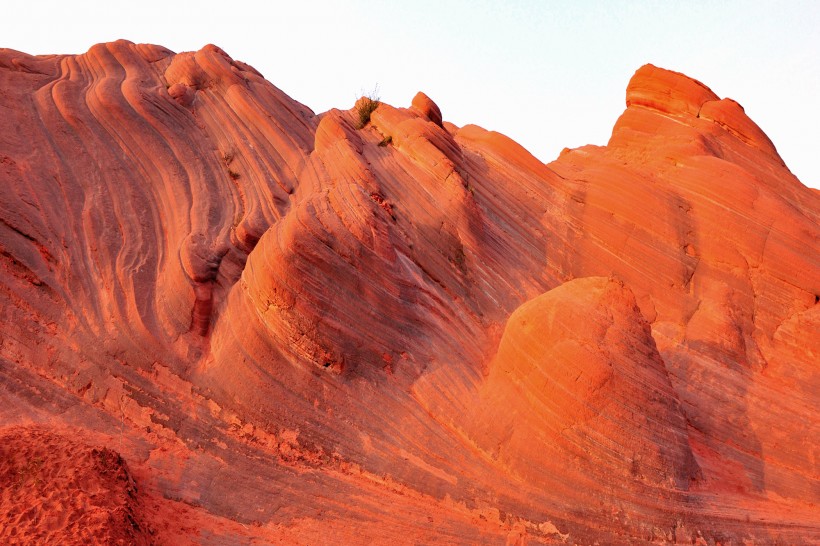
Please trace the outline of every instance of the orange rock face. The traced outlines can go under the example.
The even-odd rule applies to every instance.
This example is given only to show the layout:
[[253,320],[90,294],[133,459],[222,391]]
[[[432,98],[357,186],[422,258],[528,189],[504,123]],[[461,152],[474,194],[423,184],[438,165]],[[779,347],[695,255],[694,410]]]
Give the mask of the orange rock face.
[[[547,166],[502,134],[446,123],[436,103],[420,92],[408,109],[379,104],[365,125],[355,107],[316,115],[213,45],[191,54],[122,41],[94,46],[84,55],[35,57],[0,49],[0,419],[4,456],[0,537],[10,544],[44,540],[91,540],[142,544],[373,543],[464,544],[811,543],[820,541],[818,450],[820,287],[820,197],[792,176],[767,137],[738,105],[685,76],[648,65],[638,70],[627,88],[627,106],[606,146],[569,150]],[[43,475],[49,487],[14,487]]]

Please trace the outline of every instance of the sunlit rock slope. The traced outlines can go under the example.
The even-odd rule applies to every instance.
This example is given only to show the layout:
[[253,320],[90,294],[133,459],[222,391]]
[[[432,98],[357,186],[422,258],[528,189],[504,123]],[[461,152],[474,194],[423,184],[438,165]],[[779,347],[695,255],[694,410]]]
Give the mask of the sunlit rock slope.
[[[97,535],[143,544],[638,544],[642,543],[805,544],[820,541],[818,453],[820,385],[820,196],[793,177],[766,136],[737,103],[680,74],[647,65],[636,71],[626,91],[626,107],[607,145],[567,150],[545,165],[511,139],[476,126],[457,127],[421,92],[406,109],[381,103],[364,124],[356,107],[316,114],[213,45],[191,54],[121,41],[93,46],[85,55],[33,56],[0,49],[0,408],[1,437],[21,446],[3,462],[0,535],[9,544],[40,536],[67,544],[75,524],[97,518]],[[22,515],[14,507],[22,487],[35,509]],[[71,503],[71,521],[54,514]]]

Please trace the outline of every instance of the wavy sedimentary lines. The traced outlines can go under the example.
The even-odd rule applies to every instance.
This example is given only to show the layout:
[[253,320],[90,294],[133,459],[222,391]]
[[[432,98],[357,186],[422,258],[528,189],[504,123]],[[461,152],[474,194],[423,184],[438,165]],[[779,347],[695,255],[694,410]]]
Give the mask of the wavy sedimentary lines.
[[[141,83],[130,80],[126,68],[128,61],[136,62],[134,53],[125,47],[97,47],[86,54],[93,71],[97,76],[87,95],[87,105],[93,118],[99,125],[101,132],[98,137],[100,153],[110,153],[109,157],[96,157],[95,162],[114,166],[98,174],[103,178],[103,187],[113,205],[113,210],[121,240],[120,247],[111,266],[117,277],[114,292],[124,294],[129,298],[118,311],[127,317],[131,308],[136,311],[132,325],[145,327],[156,336],[161,332],[156,322],[155,299],[156,276],[162,265],[158,252],[160,236],[165,230],[156,205],[162,201],[150,189],[167,183],[161,173],[166,172],[158,166],[173,156],[141,114],[133,106],[126,91]],[[103,142],[114,144],[113,150],[102,146]]]
[[[771,450],[769,437],[755,420],[768,421],[767,409],[789,407],[792,402],[772,400],[760,405],[757,393],[760,389],[772,396],[764,370],[773,354],[768,349],[774,329],[806,300],[808,270],[817,270],[811,253],[789,251],[790,258],[781,258],[776,264],[768,260],[768,247],[778,253],[798,240],[809,247],[813,244],[807,235],[813,231],[802,214],[793,216],[786,211],[805,196],[793,191],[790,174],[784,171],[773,179],[770,174],[780,160],[763,139],[759,143],[764,154],[757,163],[748,160],[756,143],[747,139],[736,141],[719,137],[721,130],[686,115],[680,115],[692,126],[688,131],[651,123],[652,109],[625,113],[614,131],[610,146],[618,157],[629,157],[644,150],[654,150],[656,139],[665,137],[670,144],[669,157],[684,156],[689,146],[675,134],[690,132],[690,142],[707,142],[680,168],[658,168],[662,181],[674,186],[688,204],[686,217],[684,260],[697,256],[697,267],[691,272],[691,297],[679,300],[677,307],[682,321],[675,326],[667,313],[677,305],[653,297],[659,316],[655,330],[658,343],[694,430],[692,440],[706,479],[724,485],[741,478],[740,487],[758,491],[779,462],[772,461],[772,466],[759,464],[759,454]],[[770,247],[771,225],[775,218],[790,218],[783,226],[784,240]],[[797,471],[792,477],[791,495],[804,496]],[[782,193],[776,197],[771,192],[772,183],[782,176]],[[755,431],[740,438],[730,439],[736,429]],[[650,155],[651,164],[662,166],[664,158]],[[785,475],[778,469],[776,482],[785,487]],[[724,409],[719,416],[705,409],[714,405]],[[641,123],[656,130],[639,133]],[[773,280],[772,276],[791,279],[788,284]],[[789,272],[779,269],[783,263],[790,263]],[[755,125],[745,117],[737,123]],[[646,76],[639,71],[635,79]],[[737,237],[738,230],[746,236]]]
[[[296,185],[293,173],[304,165],[304,160],[281,161],[291,170],[283,184],[281,172],[268,164],[250,164],[240,173],[236,171],[247,150],[273,148],[268,144],[274,137],[270,128],[263,131],[266,137],[257,147],[249,136],[256,120],[243,111],[247,129],[224,137],[214,128],[243,126],[235,116],[231,123],[221,123],[233,110],[222,108],[223,100],[210,101],[198,96],[198,118],[211,120],[203,136],[218,142],[240,142],[244,148],[236,150],[233,145],[216,146],[228,152],[213,150],[186,136],[200,131],[191,112],[161,96],[162,82],[143,57],[129,44],[122,42],[95,47],[84,57],[62,63],[69,71],[51,87],[53,102],[71,127],[57,146],[61,157],[67,156],[72,147],[84,150],[73,193],[84,193],[86,226],[82,231],[88,242],[79,249],[112,248],[115,254],[106,257],[97,252],[85,259],[97,272],[81,278],[97,277],[113,299],[104,305],[98,323],[111,313],[127,317],[134,308],[132,326],[145,325],[154,336],[162,333],[172,339],[191,324],[198,333],[208,332],[215,281],[224,291],[235,282],[248,250],[288,204],[287,193]],[[226,209],[221,197],[227,184],[239,188],[242,209]],[[159,254],[165,250],[179,248],[181,263],[166,259],[174,255]],[[221,260],[229,252],[230,270],[220,275]],[[176,287],[194,282],[193,298]],[[40,109],[51,109],[51,102],[41,93]],[[249,187],[262,189],[249,197],[242,190]],[[193,309],[193,318],[183,319],[184,309]],[[300,136],[293,130],[287,146]],[[101,246],[92,241],[97,238],[105,239]],[[72,137],[83,143],[73,147]],[[254,181],[255,172],[265,179]],[[154,56],[171,55],[161,51]],[[123,218],[138,218],[135,223]]]
[[568,150],[547,167],[502,134],[446,123],[434,101],[420,93],[408,109],[381,104],[362,128],[355,109],[314,114],[214,45],[188,54],[123,41],[94,47],[85,55],[41,58],[0,51],[0,105],[19,132],[0,132],[0,385],[9,417],[54,419],[117,439],[138,473],[163,495],[195,503],[197,521],[217,534],[218,522],[261,523],[242,536],[270,542],[326,541],[328,513],[343,542],[361,540],[478,543],[552,543],[561,537],[579,543],[706,541],[809,542],[820,534],[811,509],[817,490],[816,448],[818,283],[818,198],[789,175],[770,143],[739,107],[685,76],[648,66],[637,71],[627,91],[627,106],[607,146]]

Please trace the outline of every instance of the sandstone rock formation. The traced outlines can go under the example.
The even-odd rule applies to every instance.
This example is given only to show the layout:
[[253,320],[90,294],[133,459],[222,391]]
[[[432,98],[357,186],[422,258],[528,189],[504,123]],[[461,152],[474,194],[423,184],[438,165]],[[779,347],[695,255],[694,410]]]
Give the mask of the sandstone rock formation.
[[[30,487],[31,519],[20,515],[13,486],[0,497],[0,537],[11,543],[72,531],[78,520],[118,513],[98,533],[139,544],[467,544],[810,543],[820,541],[818,456],[820,376],[820,196],[792,176],[765,134],[736,104],[686,76],[648,65],[637,70],[627,89],[626,106],[607,146],[567,150],[546,166],[505,136],[474,126],[454,127],[430,98],[419,92],[409,109],[380,104],[360,130],[355,108],[315,114],[214,45],[190,54],[123,41],[93,46],[85,55],[34,56],[0,49],[0,420],[5,460],[0,479],[49,480],[47,497]],[[54,520],[57,499],[74,499],[73,519]],[[93,464],[101,452],[116,470],[114,479]]]

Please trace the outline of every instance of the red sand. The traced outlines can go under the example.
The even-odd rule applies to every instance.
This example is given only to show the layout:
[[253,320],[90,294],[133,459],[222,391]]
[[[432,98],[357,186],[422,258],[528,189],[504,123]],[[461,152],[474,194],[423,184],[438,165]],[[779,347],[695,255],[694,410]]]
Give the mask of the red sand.
[[139,545],[149,544],[150,531],[142,518],[137,486],[129,474],[127,466],[117,453],[106,447],[94,448],[41,427],[18,427],[3,428],[0,435],[0,540],[4,544],[45,544],[84,545],[88,544]]

